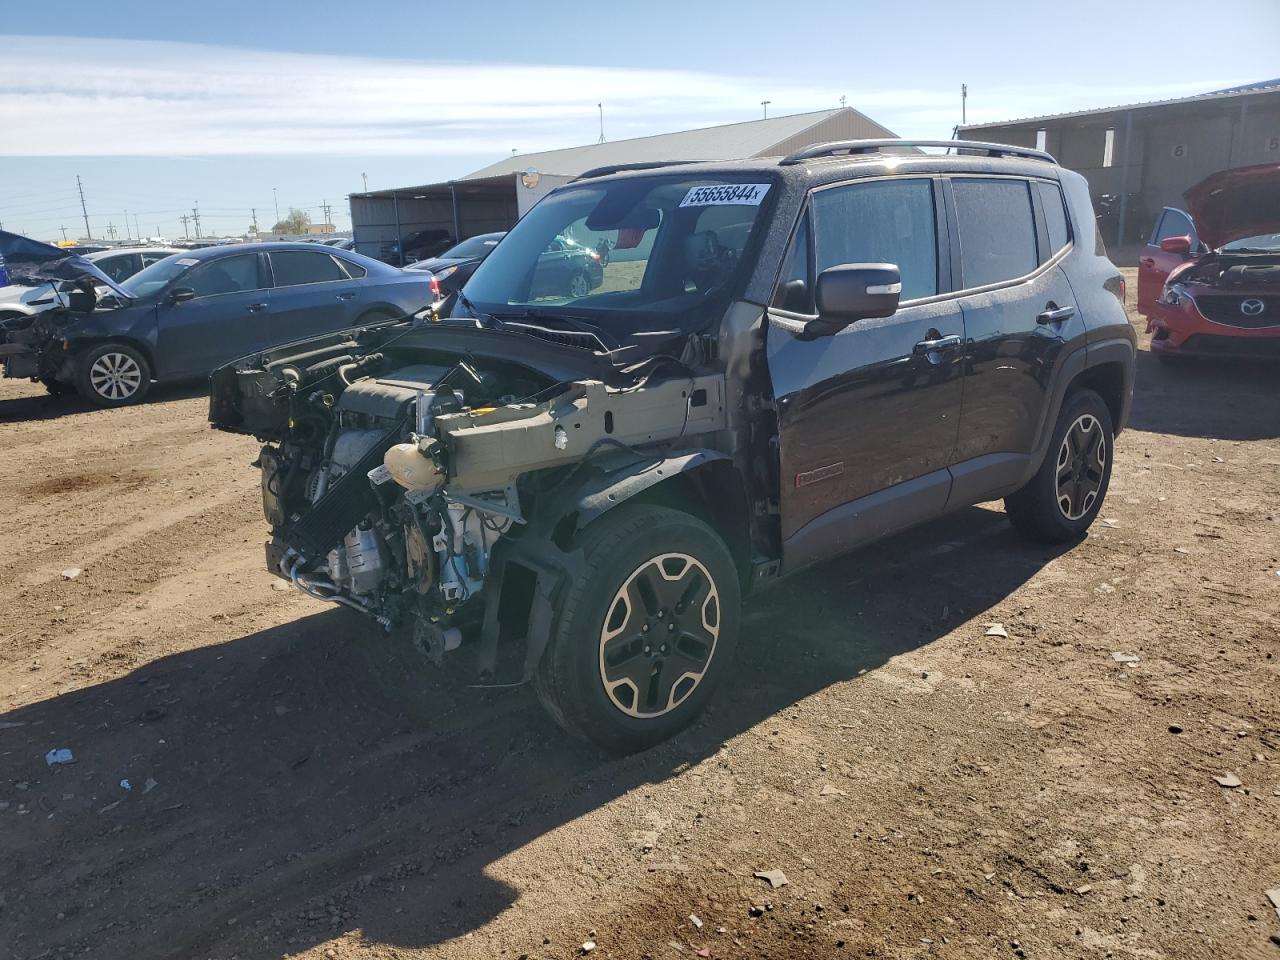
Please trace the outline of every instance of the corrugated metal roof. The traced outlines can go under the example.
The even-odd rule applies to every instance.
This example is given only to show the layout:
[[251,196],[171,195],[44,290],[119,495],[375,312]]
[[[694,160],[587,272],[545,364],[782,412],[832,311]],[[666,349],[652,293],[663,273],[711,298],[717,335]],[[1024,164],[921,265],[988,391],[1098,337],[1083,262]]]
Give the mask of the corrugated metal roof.
[[770,148],[794,138],[810,128],[843,114],[855,116],[883,131],[876,136],[893,137],[892,133],[849,107],[724,125],[528,154],[517,154],[464,176],[463,180],[482,178],[534,169],[541,173],[575,176],[593,168],[624,163],[660,161],[738,159],[765,155]]
[[982,124],[970,124],[959,128],[962,133],[1029,123],[1105,115],[1111,113],[1164,107],[1263,94],[1280,91],[1280,78],[1247,85],[1184,97],[1150,101],[1078,111],[1036,116]]

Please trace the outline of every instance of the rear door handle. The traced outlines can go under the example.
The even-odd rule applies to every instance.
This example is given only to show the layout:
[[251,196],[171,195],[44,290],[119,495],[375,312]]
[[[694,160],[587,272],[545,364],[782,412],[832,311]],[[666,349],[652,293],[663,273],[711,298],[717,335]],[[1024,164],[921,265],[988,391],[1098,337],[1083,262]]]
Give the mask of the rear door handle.
[[1037,323],[1043,325],[1061,322],[1069,319],[1075,315],[1075,307],[1069,306],[1058,308],[1051,302],[1044,311],[1037,315]]
[[936,339],[921,341],[914,345],[914,353],[918,355],[927,354],[960,347],[963,341],[959,335],[950,335]]
[[258,312],[267,309],[268,303],[255,303],[247,306],[247,310],[250,312]]
[[349,301],[355,298],[356,294],[353,290],[352,292],[346,292],[337,294],[336,299],[340,301]]
[[1154,258],[1146,257],[1140,259],[1140,264],[1145,267],[1154,267],[1155,263]]

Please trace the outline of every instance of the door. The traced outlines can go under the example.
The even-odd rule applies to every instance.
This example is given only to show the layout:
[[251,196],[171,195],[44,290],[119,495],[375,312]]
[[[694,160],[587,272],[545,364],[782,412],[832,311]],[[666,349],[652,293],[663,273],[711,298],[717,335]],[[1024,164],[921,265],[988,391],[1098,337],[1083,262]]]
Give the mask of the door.
[[[365,286],[351,277],[339,260],[325,251],[276,251],[268,254],[274,282],[271,299],[271,335],[273,344],[285,343],[337,330],[353,324],[358,314]],[[364,269],[352,264],[353,269]]]
[[1161,249],[1160,242],[1171,237],[1189,237],[1190,249],[1195,252],[1200,245],[1191,217],[1183,211],[1172,208],[1164,208],[1139,259],[1137,304],[1139,312],[1144,315],[1150,315],[1155,312],[1155,303],[1160,296],[1169,273],[1189,257]]
[[1060,265],[1061,255],[1069,243],[1069,229],[1060,188],[1056,183],[1012,178],[954,177],[947,183],[952,199],[955,244],[953,248],[966,336],[964,385],[952,504],[986,499],[1023,476],[1029,464],[1047,406],[1053,371],[1068,347],[1083,346],[1085,331],[1070,284]]
[[[944,223],[938,182],[926,177],[841,184],[816,191],[791,249],[771,306],[766,353],[777,406],[779,449],[780,500],[784,568],[790,571],[941,511],[946,500],[961,403],[962,316],[955,301],[936,298],[949,290],[948,250],[939,244],[939,223]],[[860,320],[828,336],[805,340],[795,329],[796,321],[816,317],[813,293],[816,276],[829,266],[861,262],[895,262],[902,276],[902,303],[893,317]]]
[[[181,276],[162,294],[158,309],[158,347],[156,356],[159,378],[206,375],[219,365],[269,345],[269,292],[266,287],[264,266],[258,253],[242,253],[203,262]],[[190,300],[173,301],[172,292],[179,289],[189,289],[194,295]]]

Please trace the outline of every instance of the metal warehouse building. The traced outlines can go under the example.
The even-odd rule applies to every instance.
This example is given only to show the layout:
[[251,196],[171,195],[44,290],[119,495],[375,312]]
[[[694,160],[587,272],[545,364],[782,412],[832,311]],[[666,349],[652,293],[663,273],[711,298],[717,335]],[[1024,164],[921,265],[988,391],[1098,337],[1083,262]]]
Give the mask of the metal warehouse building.
[[1046,149],[1064,166],[1087,176],[1096,209],[1100,211],[1104,240],[1113,245],[1141,242],[1164,206],[1182,207],[1182,192],[1210,174],[1224,169],[1280,161],[1280,79],[1195,96],[997,123],[961,126],[960,137]]
[[375,257],[389,244],[420,230],[443,230],[456,239],[507,229],[547,192],[593,168],[636,162],[740,159],[785,154],[814,142],[861,138],[890,138],[896,135],[858,111],[848,107],[509,157],[453,181],[354,194],[350,198],[351,218],[357,251]]

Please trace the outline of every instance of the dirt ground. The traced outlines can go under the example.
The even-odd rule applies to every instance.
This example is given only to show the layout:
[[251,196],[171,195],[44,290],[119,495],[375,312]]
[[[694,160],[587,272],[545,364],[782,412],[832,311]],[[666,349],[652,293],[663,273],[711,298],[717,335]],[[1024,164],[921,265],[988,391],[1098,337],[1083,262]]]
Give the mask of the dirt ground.
[[[1221,365],[1164,370],[1143,350],[1131,428],[1122,435],[1104,521],[1069,550],[1044,550],[1018,541],[995,504],[976,508],[829,565],[752,601],[734,674],[703,721],[677,740],[636,757],[615,760],[561,736],[526,690],[470,691],[345,612],[284,591],[264,571],[254,441],[209,431],[200,390],[158,390],[144,407],[98,413],[9,380],[0,385],[0,499],[5,511],[0,565],[0,957],[569,958],[590,939],[602,957],[1280,958],[1280,918],[1263,895],[1280,877],[1280,370]],[[782,869],[790,883],[774,890],[752,873]],[[47,766],[53,748],[70,748],[74,764]]]

